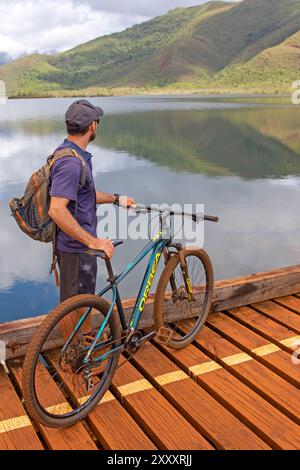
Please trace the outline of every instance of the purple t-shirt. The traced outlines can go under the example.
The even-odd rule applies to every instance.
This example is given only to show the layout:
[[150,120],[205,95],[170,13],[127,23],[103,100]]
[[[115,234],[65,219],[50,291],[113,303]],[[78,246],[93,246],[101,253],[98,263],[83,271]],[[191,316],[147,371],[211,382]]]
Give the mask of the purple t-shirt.
[[[96,238],[97,230],[96,201],[96,195],[94,181],[92,171],[92,164],[91,160],[92,156],[89,152],[85,151],[72,142],[66,139],[62,145],[57,149],[67,148],[71,148],[75,150],[84,158],[87,163],[87,176],[85,184],[83,188],[79,190],[80,181],[82,173],[82,164],[78,158],[72,156],[59,159],[53,166],[51,171],[50,186],[51,184],[50,194],[51,196],[69,199],[68,209],[78,222],[80,226]],[[58,229],[56,244],[57,249],[64,252],[73,253],[81,252],[87,249],[86,246],[70,237],[62,231]]]

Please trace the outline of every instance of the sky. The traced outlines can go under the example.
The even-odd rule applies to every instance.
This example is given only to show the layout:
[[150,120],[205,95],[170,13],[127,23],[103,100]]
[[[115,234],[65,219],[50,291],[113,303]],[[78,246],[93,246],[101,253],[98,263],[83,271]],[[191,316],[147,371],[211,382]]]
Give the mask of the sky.
[[121,31],[134,24],[142,22],[159,15],[179,6],[186,7],[206,3],[207,0],[88,0],[84,1],[76,0],[0,0],[0,63],[6,62],[10,59],[34,52],[47,53],[60,52],[100,36],[114,32]]

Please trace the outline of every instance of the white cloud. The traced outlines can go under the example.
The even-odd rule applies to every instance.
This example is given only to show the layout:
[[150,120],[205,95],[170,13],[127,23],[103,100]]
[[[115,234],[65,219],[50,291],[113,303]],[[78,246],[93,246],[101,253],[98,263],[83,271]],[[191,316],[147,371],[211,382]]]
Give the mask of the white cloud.
[[[109,12],[115,12],[117,11],[121,14],[125,14],[138,15],[152,17],[166,12],[177,7],[188,7],[202,4],[207,2],[209,0],[151,0],[122,0],[122,2],[119,0],[88,0],[87,3],[94,9]],[[73,0],[80,5],[81,0]]]
[[114,32],[121,31],[134,24],[143,22],[150,18],[164,13],[178,6],[185,7],[202,4],[208,0],[155,0],[104,0],[68,0],[64,2],[57,0],[9,0],[0,0],[0,16],[1,20],[0,41],[0,50],[14,57],[34,52],[51,53],[55,51],[63,51],[100,36]]
[[96,37],[122,30],[134,23],[142,22],[147,18],[137,15],[133,16],[116,12],[104,12],[92,9],[88,3],[68,1],[62,5],[58,0],[50,0],[46,2],[42,0],[18,0],[7,3],[0,0],[0,9],[1,25],[0,38],[1,50],[15,57],[24,54],[35,52],[49,52],[66,50]]

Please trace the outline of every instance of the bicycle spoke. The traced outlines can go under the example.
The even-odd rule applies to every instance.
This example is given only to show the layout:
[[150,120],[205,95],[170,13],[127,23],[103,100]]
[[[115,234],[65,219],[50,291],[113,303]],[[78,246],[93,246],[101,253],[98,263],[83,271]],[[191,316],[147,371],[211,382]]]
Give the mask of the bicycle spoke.
[[[97,317],[97,327],[92,328],[92,310],[89,317],[85,320],[78,330],[77,334],[66,348],[64,347],[85,310],[77,308],[68,312],[52,329],[44,340],[43,351],[39,354],[34,373],[34,388],[37,401],[41,409],[50,416],[58,418],[71,416],[83,408],[98,393],[104,382],[106,370],[108,370],[113,360],[112,354],[103,359],[101,357],[116,347],[117,339],[111,337],[109,324],[107,324],[101,337],[98,342],[99,347],[94,349],[90,356],[87,365],[83,362],[96,337],[99,330],[105,319],[105,315],[98,311],[93,310]],[[102,359],[99,363],[93,364],[96,359]],[[48,394],[51,389],[51,398]]]
[[[187,337],[192,334],[201,320],[205,312],[205,304],[208,281],[205,267],[200,258],[194,255],[186,256],[186,266],[188,278],[192,289],[193,297],[191,301],[189,292],[187,292],[187,286],[188,282],[179,261],[170,276],[173,276],[174,281],[175,293],[169,281],[167,289],[172,292],[172,296],[175,301],[176,308],[172,309],[171,313],[163,312],[163,326],[166,330],[169,341],[182,341],[183,337]],[[184,329],[186,335],[181,335]]]

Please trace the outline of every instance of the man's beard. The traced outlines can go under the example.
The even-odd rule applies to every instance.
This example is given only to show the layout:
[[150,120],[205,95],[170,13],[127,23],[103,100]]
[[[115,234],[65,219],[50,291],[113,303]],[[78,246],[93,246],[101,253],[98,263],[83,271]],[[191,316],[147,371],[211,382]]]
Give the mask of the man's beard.
[[96,138],[96,134],[97,135],[95,131],[93,134],[92,133],[89,139],[89,142],[93,142]]

